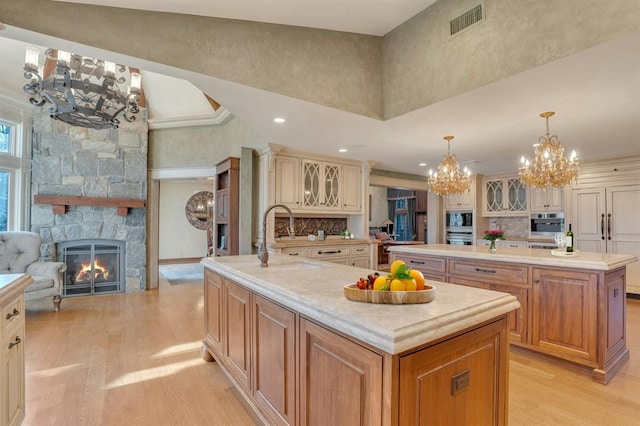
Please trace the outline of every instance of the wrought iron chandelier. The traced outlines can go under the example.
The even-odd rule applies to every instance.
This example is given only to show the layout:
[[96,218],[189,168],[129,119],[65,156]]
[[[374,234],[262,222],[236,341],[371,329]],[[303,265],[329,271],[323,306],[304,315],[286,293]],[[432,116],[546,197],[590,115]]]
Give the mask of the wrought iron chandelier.
[[535,150],[535,158],[532,163],[522,155],[519,171],[521,181],[528,185],[537,188],[543,188],[562,187],[570,183],[572,179],[576,179],[579,171],[578,163],[575,150],[571,153],[569,160],[564,155],[564,148],[559,142],[556,135],[551,135],[549,128],[549,118],[555,114],[554,112],[545,112],[540,114],[546,121],[546,131],[545,136],[541,136]]
[[450,142],[455,136],[445,136],[444,138],[447,142],[448,146],[447,151],[438,167],[438,169],[434,174],[433,170],[429,170],[429,177],[428,182],[429,186],[429,190],[443,196],[463,193],[469,191],[471,183],[470,171],[466,166],[462,172],[455,156],[450,151]]
[[45,67],[38,68],[39,50],[33,47],[26,47],[24,75],[29,81],[22,89],[31,96],[29,100],[34,106],[42,106],[48,102],[48,111],[52,119],[63,121],[71,125],[96,129],[118,128],[120,115],[129,122],[134,121],[139,110],[138,102],[141,91],[141,74],[132,72],[130,79],[130,87],[124,89],[120,86],[127,82],[125,75],[126,67],[108,61],[104,61],[67,52],[47,49],[45,53],[47,59]]

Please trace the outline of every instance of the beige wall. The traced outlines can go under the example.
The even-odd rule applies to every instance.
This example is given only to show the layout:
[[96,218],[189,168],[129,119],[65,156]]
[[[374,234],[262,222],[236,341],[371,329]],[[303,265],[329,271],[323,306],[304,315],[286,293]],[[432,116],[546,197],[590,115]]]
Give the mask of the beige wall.
[[382,226],[383,221],[388,218],[387,188],[385,187],[369,186],[368,190],[371,197],[371,219],[369,222],[369,227],[378,227]]
[[150,131],[149,138],[149,156],[148,163],[150,169],[202,167],[210,167],[229,157],[241,157],[242,147],[253,147],[259,144],[255,135],[241,120],[234,117],[221,125],[211,126],[185,127],[169,129],[158,129]]
[[206,231],[197,229],[187,221],[185,213],[185,206],[189,198],[195,193],[201,191],[213,191],[211,180],[178,180],[166,181],[162,180],[160,184],[159,244],[159,260],[169,259],[198,258],[206,256],[207,250],[207,244]]
[[549,62],[617,37],[635,32],[640,28],[640,0],[557,0],[535,1],[509,0],[484,0],[486,21],[450,37],[449,21],[478,4],[481,0],[440,0],[386,35],[382,42],[384,117],[388,119],[421,108]]
[[[41,0],[1,0],[0,16],[6,24],[156,62],[190,70],[203,74],[375,118],[391,118],[535,67],[619,36],[637,31],[640,26],[640,0],[550,0],[542,1],[504,0],[484,0],[487,21],[449,38],[448,21],[476,4],[480,0],[440,0],[382,38],[356,34],[253,22],[92,6]],[[100,16],[100,32],[95,29],[95,16]]]

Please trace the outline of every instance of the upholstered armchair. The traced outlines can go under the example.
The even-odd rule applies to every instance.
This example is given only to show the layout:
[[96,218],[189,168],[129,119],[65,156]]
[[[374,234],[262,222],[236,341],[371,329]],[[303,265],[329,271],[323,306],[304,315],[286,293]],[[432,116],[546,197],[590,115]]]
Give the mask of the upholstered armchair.
[[62,274],[66,269],[66,265],[62,262],[55,262],[39,261],[42,240],[40,235],[36,233],[23,231],[0,232],[0,274],[10,274],[25,273],[31,275],[34,282],[25,289],[25,301],[48,297],[52,297],[55,312],[59,311],[61,302]]

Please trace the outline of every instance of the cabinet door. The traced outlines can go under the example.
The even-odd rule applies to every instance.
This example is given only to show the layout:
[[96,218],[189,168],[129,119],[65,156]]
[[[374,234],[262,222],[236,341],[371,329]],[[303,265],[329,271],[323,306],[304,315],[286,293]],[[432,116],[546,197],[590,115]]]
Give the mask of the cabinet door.
[[400,358],[399,409],[399,425],[503,425],[507,423],[506,410],[508,342],[506,332],[505,319],[498,321],[414,353]]
[[569,360],[577,358],[583,360],[596,361],[597,315],[597,293],[598,279],[596,274],[591,273],[561,270],[550,270],[534,267],[533,272],[532,304],[533,330],[533,345],[537,346],[544,351]]
[[275,201],[288,207],[293,210],[299,209],[300,183],[300,159],[295,157],[289,157],[284,156],[276,158],[276,178],[275,176],[276,188]]
[[341,171],[342,167],[340,164],[328,163],[323,163],[323,179],[322,183],[324,184],[323,205],[324,209],[342,209],[341,200],[341,188],[342,182]]
[[564,210],[564,192],[563,188],[542,189],[536,188],[530,188],[529,192],[531,205],[529,209],[533,212],[544,212],[548,211],[557,212]]
[[361,202],[362,195],[361,168],[356,166],[345,165],[342,167],[343,185],[342,205],[344,211],[361,212],[362,208],[362,200]]
[[574,190],[572,195],[573,203],[573,215],[572,230],[574,233],[574,247],[581,251],[597,252],[602,253],[606,252],[606,228],[607,220],[605,211],[606,207],[605,188],[593,188],[591,189],[584,189]]
[[254,394],[257,403],[276,425],[287,425],[296,423],[295,402],[295,386],[296,382],[295,371],[296,336],[295,327],[295,314],[269,301],[258,296],[254,296],[253,312],[254,324],[253,328]]
[[205,268],[204,283],[204,293],[206,310],[205,311],[205,338],[207,342],[218,355],[222,355],[223,321],[223,303],[222,277]]
[[251,323],[250,318],[251,311],[250,306],[250,291],[230,281],[225,279],[223,288],[225,308],[224,313],[224,343],[223,348],[224,352],[225,364],[240,385],[249,390],[251,385],[250,374],[251,363],[250,362],[250,327]]
[[13,425],[20,425],[25,414],[25,393],[24,382],[25,378],[24,361],[24,327],[22,326],[6,337],[1,357],[2,361],[2,391],[3,406],[0,410],[3,416],[2,420],[2,424]]
[[491,290],[509,293],[516,297],[520,304],[520,308],[510,312],[508,315],[507,319],[511,340],[511,342],[524,343],[528,343],[527,336],[527,319],[528,311],[527,307],[528,299],[528,288],[506,285],[502,284],[488,283],[485,288]]
[[469,191],[465,192],[461,194],[452,195],[444,198],[445,210],[470,210],[475,208],[475,199],[476,195],[475,186],[475,178],[472,178],[471,185]]
[[323,174],[322,164],[320,162],[308,160],[302,160],[302,178],[303,182],[302,205],[303,208],[321,208],[323,204],[323,197],[324,185],[322,180]]
[[222,189],[216,191],[216,202],[215,207],[216,223],[227,222],[229,217],[229,194],[228,189]]
[[483,212],[485,215],[489,215],[493,213],[500,213],[504,211],[504,180],[484,180],[483,191],[484,198],[483,207]]
[[353,258],[351,261],[351,266],[352,266],[365,269],[369,269],[370,265],[369,258]]
[[505,180],[506,194],[506,199],[504,204],[507,212],[519,212],[528,211],[527,194],[526,185],[518,178],[508,178]]
[[382,404],[383,400],[382,377],[382,356],[307,320],[300,319],[300,388],[299,393],[300,425],[339,425],[343,426],[380,425],[382,421]]

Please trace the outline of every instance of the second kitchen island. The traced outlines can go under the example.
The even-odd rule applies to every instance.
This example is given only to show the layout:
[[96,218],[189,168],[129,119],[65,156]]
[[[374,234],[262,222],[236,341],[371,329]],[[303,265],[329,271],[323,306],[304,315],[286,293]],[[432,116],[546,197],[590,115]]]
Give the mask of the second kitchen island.
[[505,293],[436,282],[437,296],[431,303],[412,305],[385,305],[354,302],[343,297],[343,285],[354,283],[371,270],[274,254],[269,260],[269,267],[263,269],[254,255],[207,258],[202,261],[205,267],[205,336],[202,355],[208,361],[216,360],[264,423],[309,425],[326,424],[346,425],[485,424],[502,425],[507,423],[508,347],[507,315],[519,306],[515,297]]
[[519,300],[521,307],[509,315],[511,345],[578,365],[590,370],[594,381],[607,384],[629,357],[626,341],[626,265],[638,260],[634,255],[592,253],[582,252],[570,257],[553,256],[550,250],[522,248],[499,248],[496,253],[489,253],[487,247],[435,244],[418,246],[392,248],[392,259],[402,259],[410,266],[423,272],[427,278],[468,286],[512,293]]

